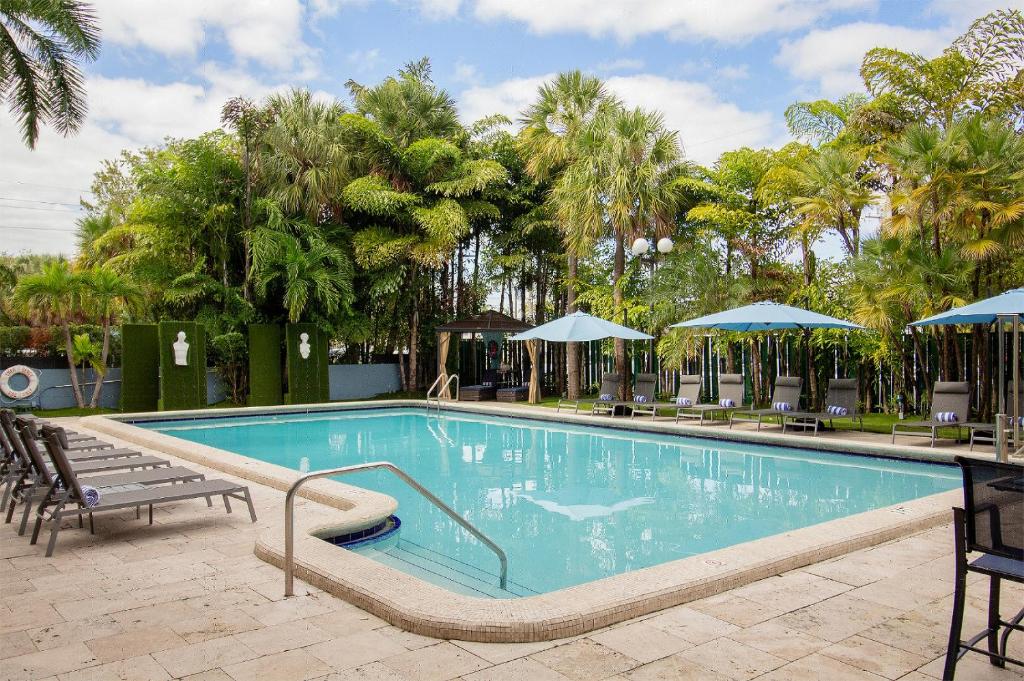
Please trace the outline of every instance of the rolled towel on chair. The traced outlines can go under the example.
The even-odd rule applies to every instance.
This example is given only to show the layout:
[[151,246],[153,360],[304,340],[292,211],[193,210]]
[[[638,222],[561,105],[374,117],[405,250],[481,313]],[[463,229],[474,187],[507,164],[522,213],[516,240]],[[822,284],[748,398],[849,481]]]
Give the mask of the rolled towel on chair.
[[719,401],[719,406],[726,408],[732,408],[736,406],[734,400],[728,398],[724,398]]
[[955,423],[959,421],[958,416],[956,412],[950,412],[937,412],[935,415],[935,421],[943,423]]
[[646,396],[644,395],[635,395],[634,398],[634,402],[637,403],[646,403],[648,400]]
[[792,411],[793,409],[791,403],[779,401],[773,403],[772,408],[777,411]]
[[612,401],[616,398],[613,394],[609,394],[603,393],[599,395],[599,401]]
[[81,488],[84,505],[88,508],[92,508],[98,505],[100,501],[100,493],[98,489],[87,485],[82,485]]
[[829,415],[838,416],[844,416],[848,414],[848,409],[845,407],[833,405],[826,406],[826,411]]
[[683,397],[677,397],[676,402],[677,406],[684,406],[682,407],[692,406],[692,402],[689,398]]

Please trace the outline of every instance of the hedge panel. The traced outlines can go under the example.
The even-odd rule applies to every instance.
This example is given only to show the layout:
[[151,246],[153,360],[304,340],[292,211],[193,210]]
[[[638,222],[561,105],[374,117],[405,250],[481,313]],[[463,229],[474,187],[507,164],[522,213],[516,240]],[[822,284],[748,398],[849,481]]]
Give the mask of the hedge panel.
[[157,410],[160,393],[159,371],[160,367],[158,326],[154,324],[123,324],[121,328],[122,355],[121,364],[121,383],[120,404],[122,412],[140,412]]
[[320,341],[320,346],[322,349],[322,356],[319,364],[320,398],[321,403],[330,401],[329,361],[329,337],[322,330],[319,335]]
[[[195,322],[163,321],[159,323],[159,343],[161,379],[160,402],[160,410],[182,410],[203,408],[207,407],[206,352],[205,331],[202,325]],[[174,363],[173,343],[176,343],[178,331],[184,331],[189,347],[186,366],[179,366]]]
[[[288,389],[286,403],[291,404],[317,403],[322,401],[325,368],[327,361],[327,349],[324,336],[314,324],[286,324],[286,346]],[[309,358],[303,359],[300,352],[301,333],[307,333],[310,346]]]
[[248,328],[249,356],[249,406],[269,406],[282,404],[283,400],[281,359],[282,353],[282,334],[280,326],[276,324],[250,324]]

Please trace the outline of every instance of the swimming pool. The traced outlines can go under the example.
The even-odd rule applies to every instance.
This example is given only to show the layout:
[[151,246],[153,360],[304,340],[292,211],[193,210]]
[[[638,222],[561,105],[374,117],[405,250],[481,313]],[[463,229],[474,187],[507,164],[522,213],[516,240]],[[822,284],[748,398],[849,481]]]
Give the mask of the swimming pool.
[[[956,488],[960,485],[959,470],[948,466],[575,425],[528,419],[448,412],[440,418],[420,408],[384,408],[288,415],[135,422],[137,426],[298,470],[313,470],[386,459],[404,469],[499,544],[509,556],[509,590],[514,597],[545,593]],[[464,594],[510,597],[496,589],[497,561],[492,553],[388,472],[367,472],[344,477],[344,482],[386,493],[398,499],[401,528],[397,538],[357,549],[376,560]]]

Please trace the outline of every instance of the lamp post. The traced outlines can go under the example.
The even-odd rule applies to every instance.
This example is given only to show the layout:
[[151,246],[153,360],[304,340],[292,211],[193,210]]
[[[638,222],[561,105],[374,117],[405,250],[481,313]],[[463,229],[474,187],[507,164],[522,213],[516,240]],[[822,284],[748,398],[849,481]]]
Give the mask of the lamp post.
[[[674,244],[670,238],[666,237],[657,240],[653,252],[651,241],[643,237],[639,237],[632,244],[630,250],[635,257],[642,258],[650,252],[650,278],[652,290],[649,294],[650,298],[650,309],[652,321],[654,312],[653,287],[659,254],[665,256],[673,250]],[[647,363],[649,372],[653,372],[654,367],[655,339],[650,340],[650,350]],[[651,328],[651,336],[655,335]]]

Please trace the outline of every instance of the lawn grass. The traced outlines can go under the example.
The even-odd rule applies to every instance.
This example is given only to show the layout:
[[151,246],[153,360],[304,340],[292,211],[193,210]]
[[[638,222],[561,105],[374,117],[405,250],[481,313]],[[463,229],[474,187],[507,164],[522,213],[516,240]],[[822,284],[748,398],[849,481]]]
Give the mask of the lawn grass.
[[32,409],[31,413],[39,417],[45,418],[68,417],[78,417],[102,414],[117,413],[121,410],[111,408],[69,407],[71,408],[49,409]]

